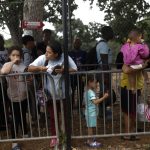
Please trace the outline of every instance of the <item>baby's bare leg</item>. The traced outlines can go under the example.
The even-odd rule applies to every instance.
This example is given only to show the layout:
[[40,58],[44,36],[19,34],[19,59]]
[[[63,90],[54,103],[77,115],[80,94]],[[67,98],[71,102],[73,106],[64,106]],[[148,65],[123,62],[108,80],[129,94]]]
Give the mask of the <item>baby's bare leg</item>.
[[137,81],[136,76],[137,73],[136,72],[134,73],[128,74],[128,79],[129,85],[132,91],[135,91],[136,89],[136,79]]

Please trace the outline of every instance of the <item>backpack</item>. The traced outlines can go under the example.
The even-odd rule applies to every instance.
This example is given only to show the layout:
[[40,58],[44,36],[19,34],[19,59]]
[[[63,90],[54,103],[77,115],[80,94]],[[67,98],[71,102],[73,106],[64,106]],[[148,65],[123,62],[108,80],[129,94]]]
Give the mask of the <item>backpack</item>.
[[91,48],[87,54],[86,64],[90,65],[87,67],[87,70],[93,70],[98,68],[98,65],[99,63],[97,59],[97,53],[96,49],[97,45],[101,42],[107,42],[105,40],[101,40],[92,48]]
[[116,65],[117,70],[118,69],[122,69],[123,63],[124,65],[123,58],[123,53],[121,52],[120,51],[117,55],[115,63]]

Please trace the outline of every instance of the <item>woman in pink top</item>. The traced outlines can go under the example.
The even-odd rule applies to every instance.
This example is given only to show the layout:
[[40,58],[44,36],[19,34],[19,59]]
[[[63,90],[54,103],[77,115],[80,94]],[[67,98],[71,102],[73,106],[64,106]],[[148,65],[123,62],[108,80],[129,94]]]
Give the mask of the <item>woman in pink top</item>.
[[149,54],[149,49],[147,45],[143,43],[142,42],[142,33],[137,29],[135,29],[130,32],[128,36],[129,40],[129,41],[122,46],[121,51],[123,54],[124,64],[128,66],[129,66],[134,69],[138,69],[136,72],[133,72],[129,74],[128,73],[129,85],[132,91],[135,91],[136,89],[136,77],[139,72],[141,72],[138,70],[141,69],[142,69],[144,62],[145,59],[148,58]]

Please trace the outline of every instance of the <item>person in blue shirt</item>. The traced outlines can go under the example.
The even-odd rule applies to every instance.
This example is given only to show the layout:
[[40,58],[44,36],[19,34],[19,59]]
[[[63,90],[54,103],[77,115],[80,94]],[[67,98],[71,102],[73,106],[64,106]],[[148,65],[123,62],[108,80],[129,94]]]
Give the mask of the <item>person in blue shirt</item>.
[[[86,122],[88,129],[88,135],[93,135],[93,131],[97,124],[98,107],[96,106],[100,103],[101,103],[108,98],[109,94],[107,92],[105,93],[104,94],[101,98],[97,98],[95,90],[96,90],[96,85],[97,87],[96,80],[93,75],[88,75],[87,78],[87,85],[85,89],[84,95],[85,109],[85,114]],[[87,143],[88,146],[93,147],[100,147],[101,145],[101,143],[99,143],[94,140],[88,140]]]
[[[114,36],[114,34],[113,29],[109,26],[103,26],[101,30],[101,37],[100,41],[102,41],[98,43],[96,47],[97,58],[100,68],[99,66],[98,70],[105,71],[111,70],[112,58],[112,51],[109,46],[108,43],[109,41],[113,40]],[[100,109],[100,114],[99,112],[100,117],[104,117],[103,115],[106,113],[106,118],[108,113],[106,112],[103,112],[104,108],[109,107],[112,105],[112,99],[113,99],[111,95],[113,94],[111,88],[111,73],[107,73],[103,74],[102,73],[98,75],[98,80],[100,84],[100,93],[103,93],[103,91],[109,91],[110,93],[110,97],[104,102],[106,103],[102,103],[99,105]],[[107,110],[106,108],[105,110]],[[111,119],[111,116],[110,117]]]

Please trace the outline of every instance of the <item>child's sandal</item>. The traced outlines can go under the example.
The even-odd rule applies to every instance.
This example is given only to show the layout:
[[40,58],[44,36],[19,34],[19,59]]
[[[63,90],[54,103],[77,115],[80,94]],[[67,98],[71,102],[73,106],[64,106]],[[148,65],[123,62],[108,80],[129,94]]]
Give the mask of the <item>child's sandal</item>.
[[21,150],[21,147],[18,145],[16,145],[16,146],[11,149],[13,150]]

